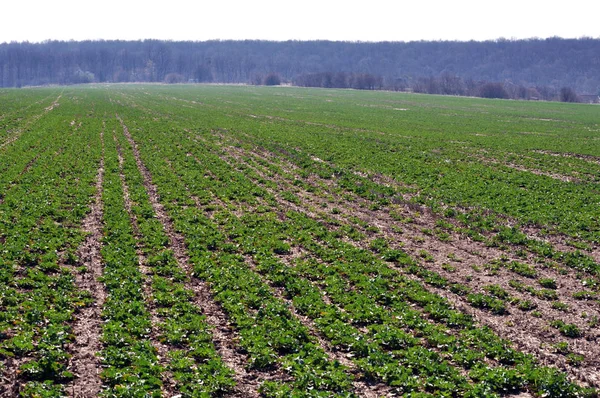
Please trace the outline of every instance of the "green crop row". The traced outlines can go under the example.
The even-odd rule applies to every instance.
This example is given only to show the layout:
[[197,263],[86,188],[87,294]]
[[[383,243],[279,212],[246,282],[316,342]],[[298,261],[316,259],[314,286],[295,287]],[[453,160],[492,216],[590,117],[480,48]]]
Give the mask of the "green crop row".
[[[0,392],[11,396],[17,394],[24,396],[64,396],[64,384],[74,378],[67,365],[70,357],[69,345],[73,342],[72,327],[79,309],[91,303],[89,295],[75,287],[73,274],[77,259],[75,253],[84,236],[78,228],[88,208],[88,202],[94,191],[93,184],[97,171],[100,148],[98,140],[99,121],[91,120],[77,130],[64,121],[78,113],[78,108],[68,103],[40,117],[14,142],[1,149],[2,158],[0,218],[0,238],[2,248],[0,262],[0,369],[4,378],[12,381],[12,390]],[[27,112],[40,112],[32,108],[25,110],[23,124],[29,123]],[[47,96],[54,99],[59,94],[54,90]],[[45,100],[32,96],[40,101],[40,108]]]
[[[336,90],[272,90],[266,96],[257,88],[226,88],[208,87],[201,91],[183,87],[176,89],[152,89],[157,95],[167,91],[178,98],[193,100],[198,104],[187,107],[165,107],[158,95],[144,97],[145,107],[169,113],[171,120],[184,119],[197,114],[207,122],[202,124],[211,128],[219,127],[248,134],[254,142],[291,149],[297,148],[306,153],[334,163],[343,169],[385,174],[417,188],[422,198],[452,206],[474,207],[518,218],[521,223],[547,226],[586,240],[598,243],[598,220],[593,183],[569,183],[527,172],[485,164],[469,154],[475,154],[482,150],[501,159],[508,150],[516,157],[536,156],[536,164],[569,167],[572,158],[541,155],[538,151],[583,154],[599,157],[592,140],[598,124],[593,107],[557,107],[546,104],[494,102],[474,99],[451,99],[392,94],[374,95]],[[587,161],[588,173],[599,174],[599,165]],[[403,112],[393,110],[393,102],[402,103]],[[132,97],[139,98],[132,90],[127,90]]]
[[233,386],[232,371],[225,366],[215,349],[209,327],[200,309],[195,304],[194,299],[195,293],[184,284],[190,279],[178,264],[163,225],[156,215],[149,198],[144,179],[133,156],[133,149],[122,133],[117,133],[117,139],[123,158],[123,172],[129,191],[129,197],[133,204],[132,209],[139,231],[139,242],[145,257],[146,265],[152,274],[151,290],[153,296],[146,299],[153,301],[160,323],[157,327],[160,334],[159,338],[170,350],[166,371],[170,372],[177,383],[178,390],[186,397],[200,396],[208,394],[215,395],[226,392]]
[[[294,318],[283,302],[275,297],[268,287],[248,266],[243,256],[232,251],[228,239],[217,230],[216,225],[197,208],[189,207],[182,209],[182,205],[190,205],[190,196],[163,159],[156,158],[157,149],[143,146],[144,140],[139,140],[141,153],[155,180],[163,203],[173,218],[178,229],[184,234],[196,275],[210,283],[215,299],[229,315],[240,335],[240,345],[248,354],[250,368],[259,369],[282,368],[294,378],[292,382],[264,382],[261,389],[265,395],[272,396],[297,392],[315,396],[328,395],[349,395],[351,390],[350,379],[343,366],[329,360],[323,350],[316,345],[307,328]],[[206,180],[202,168],[194,167],[192,174],[180,177],[196,184],[187,186],[200,202],[207,193],[198,183],[199,178]],[[232,180],[226,174],[223,179],[227,184],[211,181],[217,186],[222,186],[225,201],[247,195],[239,186],[232,186]],[[185,156],[172,160],[174,168],[191,157]],[[209,165],[211,156],[202,156]],[[217,213],[215,223],[223,222]],[[134,138],[143,134],[135,129]],[[244,179],[239,176],[235,181]]]
[[103,348],[100,354],[103,366],[101,378],[105,387],[101,395],[109,397],[146,396],[160,396],[162,368],[157,357],[157,351],[150,338],[152,326],[147,299],[143,293],[144,277],[139,268],[139,260],[136,250],[137,245],[131,220],[125,208],[124,192],[121,180],[117,149],[110,136],[112,131],[120,127],[116,120],[109,120],[106,125],[107,132],[105,140],[105,170],[102,196],[104,233],[101,252],[104,265],[102,280],[107,293],[102,314],[104,322],[102,328],[102,338]]
[[[153,149],[154,157],[159,161],[158,157],[160,153],[167,157],[173,168],[177,168],[177,165],[182,165],[183,169],[178,169],[179,177],[186,183],[187,188],[201,197],[206,195],[206,190],[213,192],[222,200],[226,203],[230,203],[237,200],[240,203],[252,203],[252,193],[263,198],[267,203],[273,200],[260,189],[243,190],[236,187],[238,181],[243,181],[247,185],[252,185],[240,175],[233,173],[227,165],[217,160],[212,153],[206,153],[206,148],[199,149],[199,143],[195,148],[193,143],[186,145],[181,141],[178,148],[173,148],[169,151],[162,145],[158,144],[161,136],[167,138],[168,134],[162,135],[153,133],[152,138],[156,146]],[[479,336],[485,341],[490,340],[488,348],[490,353],[490,357],[497,359],[499,355],[508,355],[509,364],[517,361],[516,369],[511,370],[509,369],[495,371],[488,371],[490,380],[488,380],[491,387],[486,387],[485,376],[486,372],[481,371],[473,380],[481,380],[481,391],[487,390],[492,391],[496,388],[501,391],[505,388],[511,388],[517,390],[526,386],[534,391],[538,387],[540,394],[549,391],[559,385],[564,385],[561,394],[573,394],[574,397],[578,394],[577,389],[574,385],[569,384],[562,374],[555,372],[548,368],[538,367],[532,362],[531,358],[522,355],[510,350],[506,351],[506,343],[494,337],[490,331],[488,337]],[[380,295],[389,290],[395,291],[400,287],[399,282],[395,282],[395,288],[384,284],[381,291],[374,296],[362,296],[354,297],[351,287],[344,285],[344,278],[340,279],[340,275],[346,275],[349,271],[349,264],[346,259],[339,264],[339,270],[331,270],[331,264],[328,264],[329,274],[315,276],[316,279],[321,281],[325,280],[326,284],[331,282],[333,287],[329,286],[322,286],[321,289],[327,289],[328,296],[339,301],[338,305],[342,305],[344,316],[352,311],[357,311],[355,320],[343,317],[332,319],[337,319],[336,327],[344,329],[343,324],[351,323],[345,327],[351,327],[344,332],[340,332],[342,337],[346,333],[351,333],[347,336],[353,336],[352,332],[353,328],[360,326],[362,321],[368,324],[381,320],[377,317],[385,316],[389,310],[388,305],[385,300],[389,300],[389,294],[382,296]],[[299,231],[305,231],[310,230],[308,218],[301,222],[281,223],[282,226],[287,224],[287,230],[278,232],[274,229],[267,229],[273,227],[272,223],[269,223],[267,214],[260,213],[259,220],[243,220],[249,224],[246,229],[236,230],[228,232],[229,238],[234,238],[234,242],[238,242],[232,246],[226,245],[222,249],[218,243],[222,238],[208,239],[214,243],[207,248],[214,251],[225,250],[229,252],[233,251],[242,250],[242,254],[257,256],[257,252],[264,254],[261,250],[261,244],[270,253],[286,253],[286,243],[276,237],[283,236],[291,237]],[[438,316],[444,322],[455,322],[451,319],[459,320],[464,319],[460,322],[466,322],[467,326],[471,323],[459,313],[453,314],[452,309],[445,304],[436,296],[427,294],[422,290],[417,289],[418,285],[410,285],[409,291],[405,295],[398,298],[395,305],[399,308],[406,308],[406,304],[402,302],[408,298],[414,300],[421,306],[427,309]],[[431,384],[435,381],[436,370],[431,369],[431,378],[430,385],[431,391],[449,391],[460,386],[464,389],[471,389],[464,380],[457,385],[456,381],[443,386],[436,384]],[[351,281],[352,284],[360,284],[361,287],[373,284],[372,278],[367,278],[365,282],[361,282],[365,276],[361,276],[362,272],[369,274],[378,273],[378,274],[384,273],[385,265],[382,262],[377,271],[358,271],[354,278],[359,278]],[[514,383],[508,387],[505,385],[494,385],[491,380],[497,375],[497,372],[511,372]],[[380,363],[379,374],[374,369],[370,371],[369,375],[380,375],[377,377],[390,381],[390,376],[383,377],[382,369],[389,369],[388,373],[394,369],[392,363],[398,364],[397,358],[387,356],[387,367]],[[222,228],[227,228],[234,218],[226,209],[222,209],[222,211],[215,214],[217,223],[222,224]],[[286,281],[286,285],[295,281],[302,284],[301,280],[307,280],[307,275],[295,274],[290,270],[292,278]],[[329,258],[337,253],[335,247],[332,254],[328,254],[318,247],[314,249],[320,258]],[[273,277],[272,275],[284,276],[286,268],[279,267],[274,274],[264,273],[268,277]],[[331,330],[336,330],[324,321],[321,321],[323,326],[322,330],[326,331],[329,330],[329,337],[334,338]],[[303,246],[307,246],[315,241],[315,237],[308,237],[302,242]],[[139,134],[140,138],[139,142],[146,142],[150,137],[141,132]],[[266,228],[264,234],[268,237],[262,236],[267,242],[260,242],[261,233],[259,232],[261,228]],[[314,272],[318,267],[313,262],[307,268]],[[304,297],[304,291],[289,296],[292,297]],[[358,304],[343,306],[349,300],[351,303],[358,299]],[[308,296],[316,299],[310,301],[316,303],[320,302],[315,297],[314,292]],[[238,256],[238,260],[229,263],[229,270],[237,262],[241,261]],[[379,304],[377,300],[381,300],[384,306],[381,310],[377,310]],[[417,373],[428,374],[423,370],[427,368],[425,364]],[[205,167],[209,167],[211,178],[207,178]],[[483,343],[475,343],[477,350],[481,350]],[[548,383],[547,390],[541,379],[542,376]],[[437,381],[443,373],[438,368]],[[373,257],[368,257],[368,263],[376,261]],[[259,269],[262,268],[260,258],[257,258]],[[438,360],[435,356],[430,359],[436,364]],[[185,156],[192,150],[195,156]],[[344,249],[353,252],[354,249],[345,246]],[[473,357],[478,358],[474,351],[466,351],[471,352]],[[333,312],[338,317],[340,313],[339,310]],[[321,229],[318,234],[327,234]],[[367,370],[367,364],[363,363],[363,368]],[[201,166],[196,159],[202,159]],[[185,191],[185,188],[179,187],[179,191]],[[240,194],[238,195],[231,195],[232,191]],[[412,318],[422,318],[418,314]],[[281,279],[276,279],[275,283],[281,282]],[[225,180],[228,184],[219,184]],[[336,342],[340,342],[341,337],[338,337]],[[450,339],[451,344],[455,342],[451,337]],[[359,257],[367,255],[363,252]],[[231,254],[232,258],[236,258],[235,254]],[[406,389],[410,389],[410,385],[406,385]],[[411,292],[410,288],[418,290]],[[305,286],[315,286],[310,283],[307,285]],[[227,172],[225,177],[220,176]],[[339,281],[333,284],[334,279]],[[317,319],[315,324],[320,325]],[[196,221],[196,223],[202,223],[202,221]],[[403,280],[402,284],[408,283]],[[451,369],[449,375],[453,374]],[[268,264],[273,262],[265,261]],[[287,268],[295,270],[297,268]],[[302,304],[298,306],[302,309]],[[353,325],[353,321],[358,323]],[[499,354],[499,352],[504,352],[504,354]],[[433,300],[431,303],[427,300]],[[358,344],[354,342],[353,346]],[[395,379],[397,383],[402,384]],[[171,190],[175,190],[174,186]],[[335,245],[340,243],[332,243]],[[241,249],[234,249],[237,247]]]
[[[404,270],[418,277],[427,284],[439,288],[461,295],[466,295],[467,302],[473,306],[500,315],[509,313],[508,306],[513,305],[524,311],[533,309],[537,306],[529,300],[523,300],[512,296],[503,289],[496,285],[483,286],[486,293],[473,293],[469,287],[446,279],[435,272],[424,268],[414,262],[402,264]],[[271,158],[267,161],[263,159],[257,161],[250,156],[239,157],[236,155],[228,160],[232,162],[238,161],[235,167],[261,186],[268,186],[262,176],[273,170],[281,170],[274,165],[278,160]],[[556,279],[541,278],[538,283],[546,289],[538,290],[512,280],[510,286],[521,292],[526,291],[538,298],[545,300],[558,300],[558,295],[556,291]],[[534,268],[526,264],[515,261],[509,262],[503,257],[484,266],[489,272],[496,272],[502,265],[518,274],[529,277],[533,277],[537,274]],[[407,255],[403,251],[391,249],[385,239],[377,238],[369,243],[369,248],[385,261],[398,261]],[[336,235],[352,237],[352,232],[348,233],[347,226],[341,225],[336,221],[325,216],[318,219],[336,226]],[[272,174],[271,176],[281,189],[294,190],[300,184],[290,183],[280,176]],[[565,304],[556,301],[552,304],[553,308],[565,310]],[[319,194],[314,185],[308,185],[305,191]],[[297,203],[297,200],[292,199],[288,196],[282,195],[283,199]],[[358,221],[351,221],[361,227],[366,227]],[[580,293],[573,297],[582,297]]]

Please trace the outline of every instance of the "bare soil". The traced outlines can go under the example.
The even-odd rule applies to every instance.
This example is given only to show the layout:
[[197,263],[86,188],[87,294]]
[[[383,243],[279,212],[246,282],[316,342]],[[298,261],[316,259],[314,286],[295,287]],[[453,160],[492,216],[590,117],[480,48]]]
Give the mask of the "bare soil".
[[[348,368],[349,372],[354,375],[357,380],[353,381],[354,392],[359,396],[369,398],[374,398],[382,396],[390,396],[392,390],[390,387],[380,383],[371,383],[360,379],[360,372],[349,358],[343,353],[337,350],[330,344],[326,340],[319,332],[311,319],[299,313],[295,308],[291,300],[287,299],[284,294],[282,288],[275,286],[263,277],[260,278],[269,286],[272,294],[280,300],[286,303],[291,313],[308,329],[310,333],[328,357],[330,361],[337,361],[344,366]],[[244,209],[238,208],[233,210],[229,209],[235,217],[240,217],[251,209],[248,208]],[[256,264],[251,256],[246,256],[245,261],[250,269],[256,270]],[[228,206],[215,196],[214,201],[223,209],[228,208]],[[278,256],[280,260],[291,266],[289,259],[284,256]],[[196,157],[193,158],[201,165],[201,161]],[[301,251],[297,250],[296,255],[301,255]],[[200,205],[196,199],[198,207]]]
[[[400,223],[390,216],[390,208],[369,211],[369,203],[355,196],[351,201],[343,199],[343,206],[330,202],[322,196],[336,197],[335,192],[330,191],[320,196],[291,185],[289,181],[267,175],[265,171],[246,163],[250,167],[263,178],[276,181],[281,190],[295,191],[296,195],[301,198],[302,204],[298,206],[282,199],[277,192],[271,191],[282,205],[323,221],[330,217],[347,224],[353,216],[368,224],[377,228],[378,232],[369,231],[359,225],[352,225],[367,235],[369,240],[382,236],[395,247],[399,247],[418,260],[425,253],[431,256],[429,261],[421,261],[422,266],[438,273],[452,282],[467,285],[475,292],[482,292],[482,287],[488,285],[499,285],[515,297],[532,301],[538,306],[537,310],[544,314],[541,319],[511,306],[509,314],[501,317],[471,307],[465,299],[446,290],[427,288],[445,297],[458,308],[474,316],[477,321],[491,327],[501,336],[513,341],[518,348],[534,354],[544,363],[561,367],[581,381],[595,386],[599,384],[598,375],[600,350],[598,344],[600,337],[597,328],[588,326],[589,319],[594,316],[600,316],[598,304],[594,302],[580,301],[572,298],[572,292],[584,289],[575,272],[569,272],[565,275],[552,268],[543,268],[534,262],[532,256],[525,260],[510,253],[478,243],[452,232],[448,239],[443,241],[424,231],[433,231],[436,227],[437,217],[430,212],[417,212],[409,206],[393,208],[397,215],[414,221],[410,223]],[[538,271],[538,277],[555,279],[558,283],[557,291],[561,302],[567,305],[569,310],[565,312],[551,307],[551,302],[517,291],[507,283],[512,279],[540,288],[534,280],[522,277],[505,269],[501,269],[492,274],[476,270],[493,260],[503,256],[513,260],[527,263]],[[556,329],[549,327],[549,319],[559,319],[576,325],[585,332],[583,338],[569,339],[569,350],[585,355],[584,363],[578,367],[568,365],[565,356],[553,352],[552,344],[566,340]],[[230,147],[228,153],[232,158],[226,160],[235,168],[235,163],[244,162],[242,157],[248,153],[241,153],[239,149]],[[330,181],[321,181],[320,187],[332,185]],[[446,271],[448,263],[452,264],[453,271]],[[365,247],[365,243],[355,242],[359,246]],[[332,214],[334,206],[339,214]],[[265,159],[263,152],[258,157]]]
[[565,152],[564,153],[548,151],[541,150],[537,150],[533,152],[535,152],[544,154],[552,156],[556,156],[569,157],[575,158],[588,161],[588,162],[600,165],[600,157],[591,155],[578,154]]
[[0,368],[0,397],[18,397],[24,384],[23,380],[19,376],[19,368],[24,364],[34,359],[27,356],[16,358],[8,357],[3,359],[3,368]]
[[[123,169],[124,159],[122,155],[122,150],[115,136],[112,137],[117,145],[120,177],[124,196],[125,208],[130,218],[134,230],[134,234],[138,245],[136,252],[138,258],[140,270],[144,276],[144,282],[142,287],[150,315],[151,325],[150,342],[157,351],[157,357],[159,364],[163,367],[167,368],[170,348],[165,344],[160,341],[160,334],[158,327],[161,321],[157,313],[157,309],[152,299],[152,288],[151,284],[152,272],[146,265],[147,261],[147,257],[139,245],[141,238],[140,231],[136,216],[133,211],[133,204],[130,196]],[[163,383],[161,389],[162,395],[172,397],[178,393],[175,382],[168,371],[163,373],[162,378]]]
[[103,149],[96,180],[96,193],[88,214],[83,221],[82,228],[87,235],[85,240],[78,250],[77,254],[80,260],[80,265],[85,267],[86,271],[82,273],[75,272],[75,283],[79,290],[88,291],[94,299],[94,303],[75,314],[75,322],[73,328],[75,341],[69,349],[73,356],[70,361],[69,368],[75,376],[74,380],[65,387],[68,397],[79,398],[97,396],[101,389],[102,384],[99,376],[101,369],[100,360],[97,355],[102,350],[102,344],[100,340],[102,325],[101,311],[106,298],[106,293],[102,284],[99,280],[103,272],[103,266],[101,254],[102,226],[103,211],[102,206],[102,197],[104,173],[104,143],[102,130],[101,135]]
[[[166,233],[169,238],[170,246],[174,253],[180,268],[184,270],[191,278],[191,282],[186,282],[185,287],[195,292],[195,303],[202,311],[208,323],[212,326],[213,343],[225,364],[235,372],[234,377],[236,384],[232,393],[235,397],[259,397],[258,388],[266,380],[281,380],[286,377],[277,370],[261,372],[245,369],[248,360],[247,355],[242,353],[238,345],[239,337],[232,327],[225,313],[212,297],[209,285],[193,276],[193,272],[185,243],[185,238],[175,230],[172,219],[168,215],[160,201],[156,186],[152,182],[152,178],[150,172],[142,162],[138,147],[124,123],[123,125],[124,133],[133,149],[134,155],[138,168],[144,179],[144,185],[154,211],[163,226]],[[196,197],[196,204],[200,205]]]

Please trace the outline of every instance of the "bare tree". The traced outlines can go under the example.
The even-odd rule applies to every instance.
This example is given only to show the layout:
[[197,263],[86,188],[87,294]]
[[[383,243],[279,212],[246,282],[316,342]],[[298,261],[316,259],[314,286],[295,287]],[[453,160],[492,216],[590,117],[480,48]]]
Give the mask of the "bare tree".
[[332,82],[332,86],[336,88],[347,88],[348,86],[348,78],[347,73],[343,72],[336,72],[333,77]]
[[280,85],[281,83],[281,78],[278,73],[271,72],[265,77],[264,81],[264,85],[269,86],[273,86]]
[[502,83],[495,83],[489,82],[491,83],[486,83],[481,86],[479,92],[479,96],[486,98],[494,98],[505,99],[509,98],[509,95]]
[[[560,100],[560,87],[570,87],[576,92],[596,93],[600,84],[600,74],[596,73],[600,65],[600,39],[553,39],[549,40],[438,43],[432,42],[391,43],[309,42],[223,41],[187,42],[151,40],[125,41],[90,41],[76,42],[50,41],[42,43],[0,43],[0,86],[63,84],[93,80],[81,75],[78,70],[93,74],[95,82],[132,81],[163,81],[170,72],[184,76],[185,81],[234,83],[252,82],[255,76],[273,72],[279,75],[281,80],[300,82],[304,85],[323,87],[359,87],[365,89],[385,88],[399,90],[413,86],[414,91],[455,95],[480,95],[479,88],[486,82],[513,81],[514,85],[505,84],[505,89],[512,98],[533,97],[548,100]],[[539,96],[529,93],[529,87],[537,87]],[[565,99],[574,100],[569,94]]]
[[579,101],[577,93],[571,88],[569,87],[562,87],[559,94],[559,98],[561,102],[577,102]]
[[164,82],[168,84],[176,84],[185,82],[185,78],[183,75],[176,73],[168,73],[165,77]]
[[250,83],[253,85],[258,85],[256,86],[262,85],[265,79],[264,78],[262,74],[258,73],[254,73],[251,77],[250,79]]
[[464,86],[461,78],[449,72],[446,72],[441,75],[440,80],[440,85],[439,83],[441,94],[452,95],[463,95],[465,90],[464,91]]

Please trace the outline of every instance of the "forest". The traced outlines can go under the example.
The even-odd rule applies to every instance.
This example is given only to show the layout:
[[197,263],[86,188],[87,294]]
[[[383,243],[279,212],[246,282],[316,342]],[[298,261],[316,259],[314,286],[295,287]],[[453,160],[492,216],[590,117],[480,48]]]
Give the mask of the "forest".
[[[114,82],[219,83],[271,84],[290,83],[294,85],[425,92],[440,94],[490,96],[501,98],[558,99],[564,94],[596,95],[600,93],[600,39],[587,38],[575,39],[550,38],[545,39],[511,40],[502,39],[481,42],[433,41],[403,42],[263,41],[225,41],[183,42],[152,40],[128,41],[47,41],[39,43],[15,42],[0,44],[0,87],[13,87]],[[573,91],[560,92],[566,88]]]

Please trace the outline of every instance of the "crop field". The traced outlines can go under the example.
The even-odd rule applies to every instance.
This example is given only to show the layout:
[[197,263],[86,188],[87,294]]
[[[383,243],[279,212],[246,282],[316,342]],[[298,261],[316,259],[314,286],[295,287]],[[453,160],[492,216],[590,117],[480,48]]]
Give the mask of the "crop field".
[[241,86],[90,85],[0,91],[0,397],[336,397],[596,397],[600,382],[600,107],[592,105],[485,100],[385,92]]

